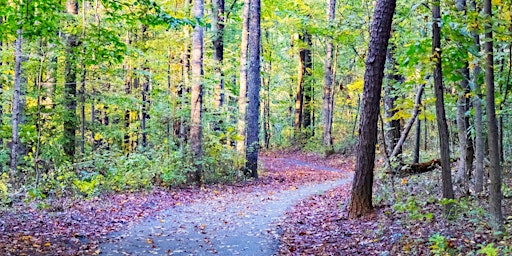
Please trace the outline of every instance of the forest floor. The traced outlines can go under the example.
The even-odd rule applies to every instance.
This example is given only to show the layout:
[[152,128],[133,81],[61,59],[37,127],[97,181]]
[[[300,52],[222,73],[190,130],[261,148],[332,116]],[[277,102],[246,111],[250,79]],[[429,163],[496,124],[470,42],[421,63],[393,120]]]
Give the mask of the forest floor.
[[311,154],[275,152],[261,155],[264,170],[257,181],[251,180],[233,185],[205,185],[200,188],[196,187],[168,189],[155,189],[150,192],[144,192],[121,194],[106,194],[88,200],[80,199],[60,199],[47,202],[49,206],[42,210],[34,203],[16,205],[8,210],[0,212],[0,252],[4,255],[146,255],[150,254],[163,255],[201,255],[208,254],[231,255],[274,255],[278,250],[280,232],[285,212],[302,200],[350,182],[353,166],[351,158],[333,157],[326,159]]
[[[273,152],[260,155],[264,170],[258,181],[250,180],[232,185],[207,185],[199,187],[156,189],[150,192],[119,194],[106,194],[90,199],[62,199],[48,202],[49,206],[42,211],[33,203],[16,205],[9,210],[0,212],[0,255],[213,255],[440,255],[474,255],[495,250],[500,255],[512,255],[512,191],[505,189],[504,210],[507,231],[500,235],[493,234],[486,220],[486,194],[475,197],[459,196],[452,209],[451,218],[445,218],[440,193],[440,170],[397,180],[393,190],[385,178],[379,177],[379,168],[377,172],[374,197],[376,208],[374,213],[364,218],[352,220],[346,218],[345,206],[349,195],[353,166],[352,157],[334,155],[326,158],[297,152]],[[512,172],[505,171],[506,188],[512,187]]]

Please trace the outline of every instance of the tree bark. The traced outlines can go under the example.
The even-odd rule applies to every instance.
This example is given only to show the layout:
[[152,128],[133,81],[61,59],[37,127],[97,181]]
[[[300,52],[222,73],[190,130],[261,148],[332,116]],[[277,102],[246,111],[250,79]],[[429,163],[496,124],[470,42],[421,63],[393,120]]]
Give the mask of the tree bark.
[[[480,65],[475,65],[473,68],[473,77],[474,91],[473,106],[475,110],[475,121],[474,119],[475,132],[475,192],[479,193],[483,191],[484,177],[484,156],[485,148],[483,132],[483,121],[482,100],[481,85],[478,80],[481,70]],[[474,44],[477,52],[480,52],[480,37],[478,32],[472,31],[472,36],[474,40]],[[471,11],[477,11],[476,0],[470,0]]]
[[495,101],[494,72],[492,20],[492,4],[491,0],[484,0],[484,14],[486,18],[485,29],[485,41],[484,48],[486,56],[486,71],[485,75],[486,91],[486,105],[488,132],[489,156],[490,160],[489,173],[489,178],[490,182],[489,187],[489,203],[491,220],[491,224],[494,230],[503,230],[502,197],[503,197],[501,189],[502,182],[500,156],[499,157],[498,131],[495,107]]
[[223,107],[225,101],[224,88],[224,75],[222,69],[223,65],[224,53],[224,27],[225,17],[224,12],[225,4],[225,0],[212,0],[212,27],[213,37],[214,55],[213,55],[215,64],[214,65],[214,71],[216,83],[215,86],[215,98],[214,103],[216,111],[221,111],[222,105]]
[[[333,38],[331,37],[326,40],[328,40],[326,50],[326,57],[324,69],[324,79],[323,102],[322,112],[323,124],[323,142],[324,146],[331,150],[333,149],[332,132],[332,107],[334,99],[332,94],[334,82],[333,75],[333,65],[337,65],[333,61],[334,56]],[[328,8],[327,13],[329,24],[333,25],[335,17],[336,4],[336,0],[328,0]]]
[[[312,66],[311,49],[312,43],[311,36],[308,31],[303,31],[299,36],[299,40],[301,40],[303,44],[302,48],[299,51],[299,64],[297,84],[297,89],[295,107],[295,123],[294,123],[296,134],[297,139],[297,135],[301,135],[301,128],[310,129],[312,122],[311,117],[312,89],[311,81],[312,71]],[[310,137],[310,131],[306,130],[306,137]]]
[[357,152],[355,172],[352,188],[349,209],[349,217],[353,218],[362,216],[368,214],[373,210],[372,199],[373,174],[375,155],[375,146],[377,142],[377,124],[380,108],[379,104],[380,100],[386,55],[391,30],[392,20],[396,5],[396,0],[378,0],[375,7],[371,30],[369,47],[364,78],[364,86],[359,133],[359,140],[356,152]]
[[[131,151],[131,142],[130,135],[131,137],[130,124],[131,124],[130,117],[131,110],[127,108],[124,112],[124,129],[125,127],[123,143],[124,144],[123,149],[126,153]],[[125,73],[126,71],[125,80],[125,86],[124,90],[126,98],[127,97],[129,97],[131,93],[132,81],[132,73],[131,69],[130,60],[126,59],[125,58],[124,69]],[[125,42],[127,46],[131,44],[130,35],[129,31],[128,33],[127,31]]]
[[[194,156],[196,172],[193,178],[193,181],[200,183],[202,174],[202,166],[201,162],[202,158],[202,113],[203,73],[203,47],[204,35],[203,27],[198,24],[195,25],[192,35],[192,58],[191,69],[192,79],[191,102],[191,116],[190,139],[190,147]],[[204,0],[194,0],[194,4],[193,11],[195,19],[200,20],[204,17]]]
[[18,28],[17,33],[17,38],[15,44],[15,62],[14,85],[13,91],[12,112],[12,144],[11,148],[10,171],[10,177],[13,188],[17,188],[18,173],[17,169],[18,151],[20,144],[19,132],[20,114],[21,82],[22,68],[21,66],[22,62],[22,47],[23,41],[22,30]]
[[[435,106],[436,104],[436,116],[438,127],[441,160],[442,172],[443,198],[453,199],[454,195],[452,182],[450,162],[449,136],[444,105],[444,90],[442,74],[441,40],[440,35],[441,16],[440,7],[440,0],[434,0],[432,7],[433,22],[432,25],[432,52],[435,65],[434,72],[434,87],[436,99]],[[446,211],[448,211],[450,206],[447,205]]]
[[[71,34],[67,35],[66,44],[65,77],[64,100],[65,109],[64,122],[64,141],[63,146],[65,154],[73,161],[75,154],[76,135],[77,119],[76,111],[77,105],[76,98],[77,94],[76,79],[76,58],[75,49],[78,45],[78,40],[76,35]],[[74,15],[78,15],[78,3],[74,0],[67,0],[66,7],[68,14]]]
[[260,49],[261,41],[260,18],[260,0],[251,0],[250,9],[250,20],[249,27],[248,48],[250,53],[247,86],[249,103],[248,101],[247,118],[247,141],[246,164],[246,168],[250,171],[253,178],[258,178],[257,166],[258,164],[259,138],[259,116],[260,98],[259,96],[261,84],[260,69]]
[[249,22],[250,18],[249,16],[251,0],[244,0],[243,16],[242,29],[241,48],[240,67],[240,86],[238,103],[239,105],[238,133],[239,139],[236,144],[237,149],[239,153],[245,155],[246,151],[246,135],[247,103],[247,79],[248,74],[247,67],[248,50]]

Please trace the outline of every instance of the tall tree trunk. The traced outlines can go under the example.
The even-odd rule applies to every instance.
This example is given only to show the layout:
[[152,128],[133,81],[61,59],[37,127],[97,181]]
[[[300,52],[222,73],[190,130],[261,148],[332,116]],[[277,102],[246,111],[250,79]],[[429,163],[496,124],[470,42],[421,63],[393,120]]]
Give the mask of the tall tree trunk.
[[12,140],[10,165],[10,169],[11,181],[13,188],[17,188],[18,173],[17,169],[18,151],[20,144],[19,132],[20,114],[21,83],[22,67],[21,68],[22,60],[22,47],[23,41],[22,30],[18,28],[17,33],[17,37],[15,45],[15,62],[14,85],[13,91],[12,112]]
[[379,104],[381,96],[382,83],[384,74],[384,69],[393,16],[396,5],[396,0],[377,0],[374,12],[373,21],[371,27],[369,48],[366,63],[366,68],[364,78],[364,86],[359,133],[359,141],[357,147],[357,152],[355,172],[352,188],[349,209],[349,217],[353,218],[368,214],[373,210],[372,199],[373,176],[375,155],[375,146],[377,142],[377,125],[380,108]]
[[[452,182],[450,162],[449,136],[444,105],[444,89],[442,75],[441,39],[440,34],[441,17],[440,6],[440,0],[435,0],[432,4],[432,13],[433,17],[432,30],[432,52],[435,65],[434,72],[434,86],[436,101],[435,103],[436,107],[436,116],[438,127],[441,160],[442,172],[443,198],[453,199],[454,195]],[[450,209],[448,204],[446,209],[446,210]]]
[[[269,150],[271,128],[270,121],[270,97],[271,99],[270,90],[270,85],[272,78],[272,50],[268,50],[268,61],[265,66],[266,66],[266,73],[267,79],[262,78],[262,85],[265,89],[265,95],[263,107],[263,119],[264,119],[263,123],[264,143],[264,147]],[[268,46],[269,44],[269,49],[271,49],[271,42],[269,30],[265,30],[265,35]],[[263,53],[263,46],[262,51]]]
[[304,96],[302,109],[303,113],[302,118],[303,116],[303,127],[307,132],[306,136],[309,137],[312,135],[312,126],[313,122],[312,113],[313,96],[312,73],[313,66],[311,50],[312,46],[312,37],[309,32],[305,32],[298,36],[303,43],[305,48],[302,48],[299,55],[302,69],[298,71],[303,73],[300,75],[299,73],[299,82],[303,84],[303,94]]
[[420,157],[420,150],[421,144],[420,146],[421,138],[421,120],[422,119],[418,118],[416,126],[415,142],[413,158],[413,163],[419,163]]
[[[183,82],[178,93],[180,98],[180,107],[183,112],[187,103],[187,89],[190,88],[190,48],[188,40],[185,40],[183,52],[181,61],[182,63],[182,72]],[[180,150],[183,151],[185,142],[187,141],[187,127],[184,115],[182,113],[180,116],[179,136],[180,140],[179,145],[180,143]],[[184,38],[188,38],[189,32],[187,27],[184,28],[185,33]]]
[[250,16],[248,44],[248,48],[250,53],[247,85],[248,93],[247,126],[247,137],[246,168],[250,171],[253,178],[258,178],[257,165],[258,167],[259,135],[259,114],[260,98],[259,96],[261,83],[260,70],[260,47],[261,43],[260,16],[260,0],[251,0],[250,9]]
[[224,75],[222,69],[223,65],[224,53],[224,29],[225,17],[224,13],[225,5],[225,0],[212,0],[212,27],[213,37],[214,55],[213,55],[215,64],[214,65],[214,71],[216,83],[215,86],[215,98],[214,103],[216,111],[220,111],[223,105],[225,100],[224,89]]
[[[295,107],[295,123],[296,136],[301,135],[301,128],[309,129],[312,123],[311,117],[312,89],[311,81],[312,71],[312,66],[311,49],[312,43],[311,36],[308,31],[303,31],[299,36],[299,40],[302,40],[303,45],[299,51],[299,64],[297,84],[297,89]],[[309,131],[307,131],[306,137],[310,136]]]
[[[130,139],[131,134],[130,127],[131,123],[130,118],[131,114],[131,110],[130,109],[126,109],[125,111],[124,109],[124,129],[125,127],[123,143],[124,144],[123,149],[126,153],[131,151],[131,137]],[[130,97],[132,84],[132,80],[131,61],[127,58],[126,60],[125,58],[124,68],[123,66],[125,73],[126,71],[125,80],[125,86],[124,90],[125,94],[125,97]],[[125,41],[126,45],[131,45],[130,34],[131,33],[127,32]]]
[[151,80],[149,73],[150,71],[148,67],[145,67],[144,70],[147,75],[145,75],[144,83],[141,90],[142,94],[142,104],[141,119],[142,141],[142,147],[145,148],[148,146],[147,135],[147,121],[149,118],[149,103],[150,103],[148,95],[150,90],[150,86]]
[[[64,123],[64,141],[63,146],[65,154],[73,161],[75,154],[76,132],[77,120],[76,110],[77,106],[76,98],[77,94],[76,81],[76,58],[75,49],[78,45],[77,35],[69,34],[66,39],[66,45],[65,76],[64,101],[65,108]],[[74,0],[67,0],[66,7],[67,13],[73,15],[78,15],[78,3]]]
[[[326,57],[324,71],[324,82],[322,115],[323,121],[323,142],[324,146],[330,150],[334,149],[332,147],[332,107],[334,99],[333,98],[333,87],[334,83],[333,72],[333,58],[334,51],[333,42],[333,38],[328,38],[326,53]],[[335,12],[336,8],[336,0],[328,0],[328,7],[327,14],[329,22],[334,27]]]
[[500,157],[499,155],[498,132],[495,107],[495,103],[494,70],[493,50],[492,15],[492,4],[491,0],[484,0],[484,13],[486,17],[485,28],[485,41],[484,48],[486,56],[486,71],[485,75],[486,91],[486,105],[488,132],[489,156],[490,160],[489,173],[489,178],[490,182],[489,187],[489,201],[491,220],[491,224],[495,230],[503,230],[502,199],[502,194],[501,187],[502,183]]
[[[194,181],[200,183],[202,174],[202,166],[201,162],[202,158],[202,108],[203,78],[203,48],[204,34],[203,27],[198,24],[194,28],[192,35],[192,58],[191,69],[192,79],[191,102],[191,116],[190,139],[190,147],[194,156],[196,172],[193,178]],[[195,19],[200,20],[204,17],[204,0],[194,0],[193,14]]]
[[[469,193],[469,181],[472,170],[473,154],[471,137],[469,135],[469,120],[465,113],[469,110],[469,100],[470,90],[469,83],[470,79],[469,64],[467,60],[464,60],[464,66],[460,71],[462,78],[460,85],[462,89],[458,96],[457,105],[457,122],[460,154],[460,158],[457,178],[459,182],[462,182],[462,188],[465,193]],[[457,7],[459,11],[463,12],[466,17],[466,0],[457,0]]]
[[[397,74],[396,62],[393,56],[393,53],[396,47],[391,43],[387,53],[387,65],[388,63],[387,83],[384,88],[384,98],[385,118],[389,121],[386,124],[385,134],[388,148],[388,152],[392,152],[399,140],[401,135],[401,123],[399,119],[393,119],[393,117],[397,112],[396,108],[395,103],[398,98],[398,91],[396,87],[398,83],[402,83],[403,79],[401,75]],[[396,155],[401,154],[402,150],[401,147]]]
[[[3,124],[3,108],[1,103],[0,105],[0,126],[4,125]],[[3,92],[3,82],[4,81],[0,80],[0,97],[2,96]],[[4,51],[3,50],[3,42],[1,37],[0,39],[0,52]],[[0,16],[0,25],[2,25],[4,18],[3,16]],[[1,57],[0,60],[0,68],[2,68],[3,64]],[[0,138],[0,146],[3,145],[3,138]]]
[[[483,191],[484,177],[484,156],[485,148],[483,132],[483,121],[482,100],[481,85],[478,78],[481,70],[479,65],[475,65],[473,68],[473,75],[474,91],[473,106],[475,110],[475,121],[474,119],[475,132],[475,192],[479,193]],[[477,52],[480,52],[480,37],[478,32],[474,31],[473,30],[472,35],[474,39],[474,44]],[[473,12],[477,11],[476,0],[471,0],[471,9]]]
[[238,103],[239,107],[238,134],[240,138],[237,142],[237,149],[239,153],[244,154],[246,153],[246,139],[247,99],[247,81],[248,75],[247,66],[248,50],[249,22],[250,18],[249,16],[251,0],[244,0],[243,16],[242,29],[241,48],[240,67],[240,86]]

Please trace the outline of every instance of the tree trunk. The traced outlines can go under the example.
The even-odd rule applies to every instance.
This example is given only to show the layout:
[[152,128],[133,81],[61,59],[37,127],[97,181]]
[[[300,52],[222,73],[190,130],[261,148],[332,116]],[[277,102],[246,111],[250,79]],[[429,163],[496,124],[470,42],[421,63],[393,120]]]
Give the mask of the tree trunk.
[[248,47],[250,54],[247,84],[248,94],[247,125],[247,137],[246,168],[250,171],[253,178],[258,178],[258,174],[257,170],[258,164],[259,138],[259,112],[260,100],[259,96],[261,83],[260,70],[260,47],[261,43],[260,16],[260,0],[251,0],[250,9],[250,19],[249,28]]
[[490,160],[489,173],[489,178],[490,182],[489,187],[489,204],[490,208],[491,224],[494,230],[503,230],[502,199],[502,194],[501,187],[502,183],[500,157],[499,155],[498,132],[495,107],[494,69],[493,50],[492,15],[492,4],[491,0],[484,0],[484,13],[486,17],[485,30],[485,41],[484,48],[486,55],[486,71],[485,75],[486,91],[486,105],[488,132],[489,156]]
[[[311,129],[311,117],[312,91],[311,77],[312,75],[312,65],[311,50],[312,42],[310,33],[305,31],[299,35],[299,40],[302,40],[303,46],[299,52],[299,66],[295,109],[295,124],[296,136],[301,134],[301,128]],[[306,130],[306,137],[309,137],[311,131]]]
[[[4,125],[3,124],[3,108],[1,103],[0,105],[0,126]],[[3,84],[1,79],[0,81],[0,97],[2,97],[3,91]],[[3,42],[1,37],[0,39],[0,52],[4,51],[3,50]],[[0,25],[2,25],[4,18],[3,16],[0,16]],[[1,57],[0,60],[0,69],[2,68],[3,64]],[[0,138],[0,146],[3,145],[3,138]]]
[[[413,159],[413,163],[419,163],[420,155],[420,150],[421,132],[421,120],[422,119],[418,118],[416,126],[415,143]],[[421,98],[420,96],[420,100],[421,102]]]
[[[183,82],[178,93],[180,98],[180,107],[183,112],[187,103],[187,91],[190,87],[190,50],[189,41],[185,40],[183,52],[182,57],[182,74]],[[179,141],[180,146],[180,150],[183,151],[184,149],[184,145],[187,140],[187,126],[184,115],[182,113],[180,116],[179,134],[180,142]],[[184,27],[184,38],[188,38],[189,32],[188,27]]]
[[[483,132],[483,121],[482,100],[481,85],[478,80],[479,75],[481,70],[479,65],[475,65],[473,68],[473,75],[474,91],[473,106],[475,110],[475,121],[474,119],[475,132],[475,192],[479,193],[483,191],[484,175],[484,156],[485,148]],[[477,52],[480,52],[480,37],[478,32],[474,31],[473,30],[472,35],[474,39],[474,44]],[[472,11],[477,11],[476,0],[471,0],[470,2]]]
[[238,102],[239,106],[238,133],[238,135],[240,138],[237,142],[237,149],[240,154],[246,154],[246,139],[247,99],[247,79],[248,74],[247,67],[248,50],[249,22],[250,18],[249,16],[251,0],[244,0],[243,16],[242,29],[241,47],[240,68],[240,89]]
[[[389,121],[386,124],[385,134],[388,148],[388,152],[392,152],[397,144],[400,138],[401,134],[401,123],[399,119],[393,119],[393,117],[397,111],[396,109],[395,102],[398,98],[398,91],[396,87],[400,83],[402,83],[403,79],[397,72],[396,63],[393,54],[395,48],[393,44],[391,44],[388,50],[387,55],[388,74],[387,75],[387,83],[384,88],[384,98],[385,118]],[[402,153],[402,148],[400,147],[397,155]]]
[[[78,45],[78,40],[76,35],[70,34],[67,37],[66,47],[65,74],[64,103],[65,107],[64,124],[64,136],[63,134],[64,141],[63,146],[65,154],[73,161],[75,154],[76,132],[77,120],[76,110],[77,106],[76,98],[77,94],[76,81],[76,58],[75,49]],[[66,7],[68,14],[74,15],[78,15],[78,3],[74,0],[67,0]]]
[[224,17],[225,0],[212,0],[212,25],[213,39],[214,53],[213,55],[215,64],[214,65],[214,71],[216,83],[215,86],[215,98],[214,103],[216,111],[221,111],[221,109],[224,104],[225,99],[224,92],[224,75],[222,69],[223,65],[224,53],[224,29],[225,15]]
[[17,33],[17,38],[15,44],[15,62],[14,85],[13,91],[12,112],[12,144],[11,148],[10,171],[11,181],[13,188],[17,188],[18,173],[17,168],[18,153],[18,149],[20,146],[19,130],[20,116],[21,81],[22,69],[21,65],[22,63],[22,47],[23,41],[22,30],[18,28]]
[[[327,39],[326,57],[324,71],[325,69],[324,79],[323,102],[322,112],[323,124],[323,142],[324,146],[331,150],[333,149],[332,132],[332,102],[334,101],[333,96],[333,80],[334,82],[333,73],[333,53],[334,55],[333,38],[331,37]],[[329,0],[327,14],[329,22],[334,27],[335,12],[336,8],[336,0]]]
[[[123,149],[126,153],[131,151],[131,143],[130,138],[131,134],[130,127],[131,122],[130,121],[130,115],[131,111],[130,109],[126,109],[125,111],[124,109],[124,129],[125,127],[123,143],[124,144]],[[131,93],[132,79],[131,63],[129,59],[125,59],[124,68],[123,66],[125,73],[126,71],[125,80],[125,86],[124,91],[126,95],[125,96],[125,97],[129,97]],[[127,31],[125,42],[128,47],[131,44],[130,35],[129,31],[128,33]]]
[[[436,101],[435,103],[436,107],[436,116],[438,127],[441,160],[442,172],[443,198],[453,199],[454,195],[452,183],[450,161],[449,136],[444,105],[444,89],[442,75],[441,39],[440,34],[441,17],[440,8],[440,0],[435,0],[432,4],[433,25],[432,26],[432,52],[435,65],[434,72],[434,86]],[[449,211],[449,206],[448,204],[445,210]]]
[[396,0],[378,0],[376,4],[371,28],[369,48],[366,63],[366,68],[364,78],[364,86],[359,133],[359,142],[357,146],[357,155],[354,179],[352,187],[349,209],[349,217],[354,218],[370,213],[373,209],[372,200],[372,195],[373,177],[375,154],[375,146],[377,142],[377,124],[379,113],[379,106],[387,48],[391,30],[392,20],[396,5]]
[[149,73],[150,71],[148,67],[145,67],[144,70],[146,74],[145,77],[141,92],[142,92],[142,104],[141,119],[142,141],[142,146],[144,149],[148,146],[147,135],[147,121],[149,118],[149,103],[150,103],[148,95],[150,90],[150,86],[151,80]]
[[[203,27],[198,24],[194,28],[192,35],[192,54],[191,61],[192,59],[191,68],[192,79],[191,102],[191,116],[190,139],[190,147],[194,156],[196,172],[193,178],[193,181],[200,183],[202,174],[202,166],[201,162],[202,158],[202,116],[203,66]],[[193,8],[194,18],[198,20],[202,19],[204,15],[204,0],[194,0],[194,6]]]

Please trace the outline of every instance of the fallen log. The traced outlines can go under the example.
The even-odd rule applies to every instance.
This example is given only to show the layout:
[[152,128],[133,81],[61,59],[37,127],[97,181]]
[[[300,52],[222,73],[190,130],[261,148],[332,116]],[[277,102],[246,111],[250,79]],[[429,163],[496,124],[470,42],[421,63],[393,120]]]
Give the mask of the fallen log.
[[389,174],[402,178],[407,177],[413,175],[429,172],[434,170],[439,167],[441,163],[440,159],[434,159],[428,162],[420,163],[407,164],[401,163],[394,173],[387,172],[387,174]]

